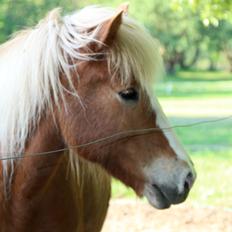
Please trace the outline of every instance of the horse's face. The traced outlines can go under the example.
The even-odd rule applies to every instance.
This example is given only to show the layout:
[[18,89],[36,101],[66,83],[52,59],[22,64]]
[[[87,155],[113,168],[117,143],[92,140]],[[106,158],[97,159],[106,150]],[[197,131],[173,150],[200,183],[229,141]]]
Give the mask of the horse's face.
[[66,105],[67,109],[63,111],[60,123],[64,138],[69,145],[83,144],[124,131],[148,128],[158,128],[152,133],[107,140],[78,149],[78,154],[91,161],[96,162],[103,166],[108,172],[129,186],[133,188],[138,195],[145,195],[151,204],[157,208],[167,208],[172,204],[176,204],[185,200],[192,185],[195,178],[195,174],[192,163],[179,143],[171,130],[165,131],[162,129],[168,127],[166,119],[155,98],[151,99],[138,82],[131,78],[131,82],[124,84],[116,77],[112,78],[105,60],[100,61],[82,62],[78,67],[80,81],[74,83],[79,96],[80,100],[71,95],[67,94],[66,99],[67,103]]

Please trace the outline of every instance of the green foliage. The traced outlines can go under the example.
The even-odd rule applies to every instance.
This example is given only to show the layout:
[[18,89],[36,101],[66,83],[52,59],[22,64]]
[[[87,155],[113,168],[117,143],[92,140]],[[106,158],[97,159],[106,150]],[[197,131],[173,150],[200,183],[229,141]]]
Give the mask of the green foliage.
[[[229,11],[232,7],[231,1],[207,0],[165,0],[161,1],[157,0],[130,0],[130,5],[129,14],[133,17],[137,19],[142,23],[151,31],[152,35],[160,41],[166,68],[168,72],[173,73],[179,69],[190,69],[196,66],[203,59],[208,60],[208,68],[213,70],[218,68],[218,62],[222,53],[228,62],[227,67],[223,62],[222,68],[229,67],[232,72],[232,21]],[[117,7],[123,0],[114,0],[110,1],[106,0],[55,0],[51,1],[47,0],[0,0],[0,42],[6,41],[10,36],[14,32],[29,26],[35,25],[40,19],[44,17],[49,10],[56,7],[61,7],[66,11],[72,11],[87,5],[103,5]]]
[[177,0],[176,2],[187,5],[195,11],[199,11],[203,20],[207,20],[213,24],[217,24],[217,20],[224,19],[228,20],[232,20],[231,14],[232,8],[232,4],[231,0],[195,0],[191,1],[185,0]]
[[7,40],[11,34],[21,29],[31,26],[35,25],[38,21],[46,15],[48,11],[56,7],[61,7],[66,10],[70,10],[75,9],[77,5],[76,1],[72,0],[55,0],[51,1],[47,0],[26,0],[22,1],[6,0],[0,0],[0,42]]

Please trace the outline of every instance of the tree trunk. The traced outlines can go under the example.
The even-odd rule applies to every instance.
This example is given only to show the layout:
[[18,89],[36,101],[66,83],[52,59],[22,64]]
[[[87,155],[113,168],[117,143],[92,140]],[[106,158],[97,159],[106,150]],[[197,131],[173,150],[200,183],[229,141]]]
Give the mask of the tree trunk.
[[232,51],[231,50],[229,51],[230,50],[226,51],[226,54],[229,65],[229,70],[232,74]]
[[210,61],[210,62],[208,70],[211,71],[215,71],[216,70],[216,66],[215,61],[214,62],[211,58]]
[[186,56],[185,52],[180,53],[179,62],[180,68],[183,69],[188,69],[195,65],[198,59],[200,54],[200,50],[199,47],[196,47],[194,54],[194,55],[188,64],[187,62],[186,64]]
[[165,63],[166,71],[167,73],[172,75],[175,74],[175,70],[176,72],[175,67],[176,63],[172,60],[167,61],[165,62],[166,64]]
[[181,54],[180,52],[174,51],[168,59],[166,59],[165,64],[167,73],[172,75],[175,74],[176,70],[176,65],[179,64],[180,60]]

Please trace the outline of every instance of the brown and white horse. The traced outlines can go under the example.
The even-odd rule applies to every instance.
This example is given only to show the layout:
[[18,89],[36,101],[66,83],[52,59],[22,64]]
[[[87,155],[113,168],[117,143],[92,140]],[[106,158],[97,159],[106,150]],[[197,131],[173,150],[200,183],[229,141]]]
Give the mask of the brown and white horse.
[[[123,7],[115,11],[107,8],[87,7],[80,11],[62,18],[57,10],[53,11],[33,29],[21,32],[0,47],[0,150],[1,154],[0,173],[0,232],[49,231],[100,231],[107,210],[110,193],[110,174],[132,188],[140,196],[145,196],[153,207],[163,209],[184,201],[195,179],[195,172],[191,161],[173,133],[157,101],[152,88],[155,77],[159,74],[162,64],[156,43],[143,27],[125,15]],[[147,133],[140,132],[148,132],[150,128],[156,128]]]

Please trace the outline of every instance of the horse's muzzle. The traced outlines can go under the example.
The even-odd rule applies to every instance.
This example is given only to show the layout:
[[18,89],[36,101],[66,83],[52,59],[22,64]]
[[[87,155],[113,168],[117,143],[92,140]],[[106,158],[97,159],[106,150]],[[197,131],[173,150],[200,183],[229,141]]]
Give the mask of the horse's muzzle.
[[184,201],[185,201],[192,186],[194,182],[193,174],[190,171],[187,176],[184,182],[183,181],[183,186],[181,191],[179,191],[177,187],[175,188],[173,188],[165,186],[161,186],[159,187],[155,184],[151,185],[158,191],[160,191],[160,192],[166,200],[168,202],[171,204],[178,204]]
[[156,179],[155,177],[154,180],[150,181],[145,184],[144,195],[148,200],[150,204],[156,208],[161,209],[169,208],[172,204],[177,204],[181,203],[186,200],[190,190],[192,187],[196,178],[196,173],[189,169],[184,171],[180,174],[179,172],[179,175],[174,175],[177,173],[173,173],[173,178],[169,178],[170,182],[168,181],[164,181],[163,183],[159,181],[155,181]]

